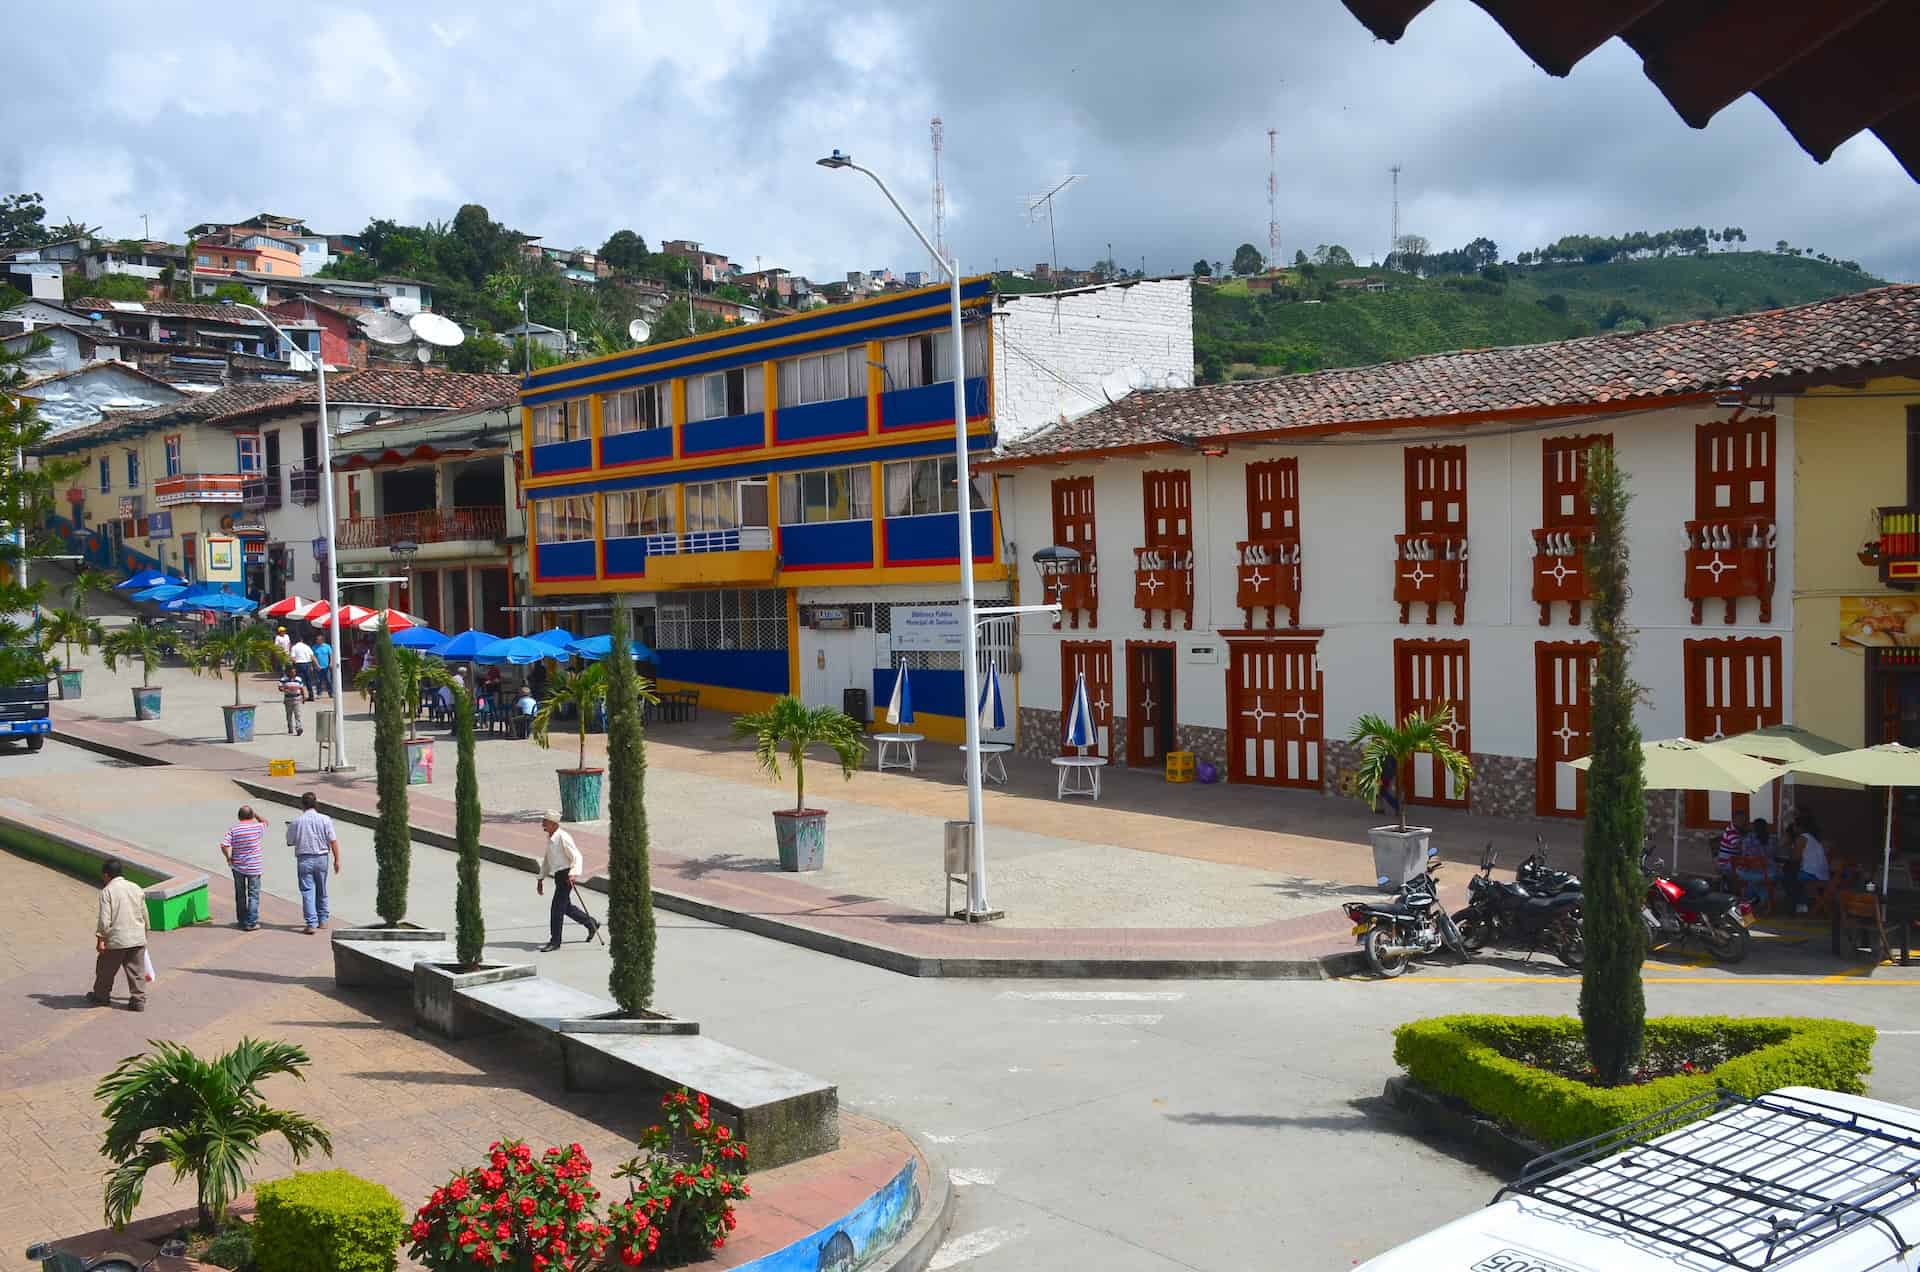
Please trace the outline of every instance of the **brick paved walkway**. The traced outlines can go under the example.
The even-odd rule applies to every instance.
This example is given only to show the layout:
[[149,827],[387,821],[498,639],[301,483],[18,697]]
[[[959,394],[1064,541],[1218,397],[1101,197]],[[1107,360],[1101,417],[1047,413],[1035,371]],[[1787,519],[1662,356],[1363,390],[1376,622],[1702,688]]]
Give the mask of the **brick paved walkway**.
[[[210,1055],[249,1035],[297,1042],[314,1058],[305,1082],[277,1078],[265,1089],[269,1101],[302,1110],[330,1129],[335,1165],[378,1180],[410,1207],[497,1138],[514,1135],[538,1144],[581,1142],[595,1161],[602,1190],[614,1188],[609,1169],[627,1156],[652,1110],[562,1091],[557,1075],[526,1064],[523,1049],[505,1038],[445,1046],[411,1033],[411,1006],[399,995],[344,995],[333,990],[329,945],[298,933],[298,907],[270,896],[262,898],[263,930],[249,935],[232,928],[231,890],[213,888],[214,925],[155,935],[153,952],[158,978],[145,1014],[91,1008],[82,997],[91,979],[94,886],[0,851],[0,1195],[32,1200],[0,1209],[0,1266],[16,1266],[28,1242],[89,1232],[101,1222],[99,1120],[91,1089],[118,1060],[165,1036]],[[729,1267],[777,1249],[841,1216],[918,1154],[904,1135],[885,1125],[842,1113],[843,1148],[833,1154],[756,1175],[754,1198],[717,1267]],[[163,1171],[150,1177],[140,1215],[192,1206],[192,1183],[173,1184]],[[279,1141],[269,1141],[255,1179],[273,1178],[292,1167]]]

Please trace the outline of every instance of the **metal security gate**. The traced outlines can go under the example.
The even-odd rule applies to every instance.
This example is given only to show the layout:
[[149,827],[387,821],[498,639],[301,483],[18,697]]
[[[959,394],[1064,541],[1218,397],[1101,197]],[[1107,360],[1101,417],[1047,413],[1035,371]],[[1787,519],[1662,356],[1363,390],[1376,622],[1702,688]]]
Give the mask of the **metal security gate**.
[[1324,712],[1316,639],[1230,641],[1227,685],[1230,781],[1317,789],[1321,783]]
[[[1469,649],[1467,641],[1433,640],[1395,640],[1396,717],[1402,719],[1414,711],[1430,714],[1443,702],[1452,707],[1452,721],[1446,732],[1447,743],[1462,753],[1471,753],[1470,716]],[[1467,791],[1444,772],[1431,756],[1421,754],[1413,756],[1403,794],[1407,802],[1463,808],[1468,804]]]
[[1586,813],[1586,774],[1567,768],[1566,763],[1586,756],[1590,752],[1592,676],[1598,645],[1591,642],[1539,642],[1535,654],[1536,734],[1536,811],[1537,815],[1581,817]]

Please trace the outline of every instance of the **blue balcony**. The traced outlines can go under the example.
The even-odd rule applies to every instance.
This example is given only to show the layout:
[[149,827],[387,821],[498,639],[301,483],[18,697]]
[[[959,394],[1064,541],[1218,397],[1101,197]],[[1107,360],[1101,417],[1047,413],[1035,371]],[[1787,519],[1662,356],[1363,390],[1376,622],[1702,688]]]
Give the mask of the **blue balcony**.
[[601,440],[601,466],[609,467],[669,459],[672,454],[672,431],[670,426],[604,435]]
[[872,567],[874,555],[872,524],[870,520],[787,525],[780,530],[781,565],[784,570],[811,570]]
[[572,542],[535,544],[533,571],[535,582],[592,580],[596,577],[595,560],[595,543],[590,540]]
[[861,397],[779,408],[776,414],[775,435],[776,443],[792,443],[862,435],[867,431],[867,398]]
[[531,449],[529,475],[536,477],[589,470],[592,465],[592,442],[587,437],[575,440],[535,445]]
[[[953,389],[950,381],[920,387],[883,392],[881,396],[880,425],[883,432],[953,423]],[[985,377],[971,377],[966,382],[966,407],[970,421],[987,418],[987,386]]]
[[[889,517],[884,520],[885,564],[891,566],[958,565],[958,513],[940,513],[919,516]],[[972,513],[972,538],[975,563],[990,563],[994,556],[991,509],[978,509]]]
[[682,455],[687,456],[762,448],[765,443],[765,416],[760,411],[747,414],[690,422],[683,426]]

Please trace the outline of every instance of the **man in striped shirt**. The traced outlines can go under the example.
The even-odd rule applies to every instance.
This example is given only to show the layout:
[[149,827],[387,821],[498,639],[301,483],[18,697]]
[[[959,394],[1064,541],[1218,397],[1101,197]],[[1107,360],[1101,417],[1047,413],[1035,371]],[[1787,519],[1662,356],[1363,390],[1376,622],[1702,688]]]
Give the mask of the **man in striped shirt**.
[[238,926],[244,931],[252,932],[258,928],[259,899],[263,866],[262,839],[267,823],[250,805],[242,805],[238,810],[236,823],[227,830],[220,844],[221,850],[229,865],[234,883]]

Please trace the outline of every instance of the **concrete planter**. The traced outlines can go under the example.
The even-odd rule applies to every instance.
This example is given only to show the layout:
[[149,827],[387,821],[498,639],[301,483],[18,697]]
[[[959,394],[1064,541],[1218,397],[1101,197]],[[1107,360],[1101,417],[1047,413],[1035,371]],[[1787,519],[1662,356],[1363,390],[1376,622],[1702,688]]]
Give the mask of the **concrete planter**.
[[408,785],[431,784],[433,777],[434,757],[433,740],[428,738],[410,738],[405,741],[408,765]]
[[697,1035],[701,1031],[698,1021],[676,1018],[655,1012],[645,1012],[639,1017],[633,1018],[612,1014],[569,1020],[560,1027],[563,1034],[599,1035],[612,1034],[679,1036]]
[[412,986],[412,966],[419,961],[444,962],[454,958],[453,947],[445,931],[409,926],[394,928],[335,929],[331,942],[336,986],[344,988],[374,986]]
[[596,820],[600,817],[603,769],[563,769],[556,771],[559,785],[562,821],[572,822]]
[[413,1004],[417,1022],[443,1037],[458,1039],[501,1030],[507,1026],[492,1017],[464,1008],[457,990],[507,981],[532,978],[537,972],[533,965],[487,964],[465,972],[453,964],[422,961],[413,965]]
[[342,941],[391,942],[399,941],[444,942],[450,939],[450,935],[446,929],[434,929],[404,922],[391,927],[376,924],[353,928],[334,929],[333,939],[336,943]]
[[816,871],[823,867],[826,848],[826,814],[825,810],[805,809],[801,810],[777,810],[773,815],[778,857],[782,870],[790,872]]
[[61,700],[79,700],[82,696],[83,674],[80,669],[65,669],[57,672],[57,679]]
[[145,721],[159,718],[161,711],[162,691],[160,686],[142,686],[131,689],[134,717],[138,721]]
[[228,744],[253,741],[254,736],[256,709],[255,705],[222,705],[224,719],[225,735]]
[[1430,845],[1431,827],[1410,827],[1404,831],[1392,826],[1372,828],[1369,832],[1373,852],[1376,880],[1383,891],[1396,892],[1401,885],[1424,874]]

